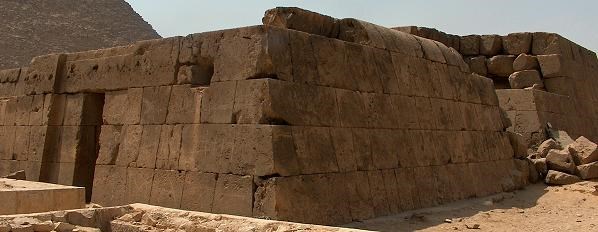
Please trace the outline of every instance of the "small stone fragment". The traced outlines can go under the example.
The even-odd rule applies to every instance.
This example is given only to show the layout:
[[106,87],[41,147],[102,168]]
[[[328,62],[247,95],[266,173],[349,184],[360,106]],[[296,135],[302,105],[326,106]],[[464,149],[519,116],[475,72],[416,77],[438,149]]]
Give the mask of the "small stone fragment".
[[60,232],[69,232],[73,231],[76,227],[74,225],[64,222],[60,222],[58,223],[57,223],[55,228],[54,229],[55,231]]
[[547,158],[540,158],[538,159],[531,159],[531,161],[535,167],[536,171],[543,176],[544,176],[547,174],[548,170],[546,159]]
[[480,229],[480,225],[478,224],[466,224],[466,228],[469,229]]
[[23,170],[19,170],[19,171],[12,173],[11,173],[8,175],[1,177],[4,178],[18,180],[26,180],[26,172]]
[[52,231],[55,227],[54,223],[51,221],[47,221],[43,222],[37,223],[33,225],[33,230],[37,232],[47,232]]

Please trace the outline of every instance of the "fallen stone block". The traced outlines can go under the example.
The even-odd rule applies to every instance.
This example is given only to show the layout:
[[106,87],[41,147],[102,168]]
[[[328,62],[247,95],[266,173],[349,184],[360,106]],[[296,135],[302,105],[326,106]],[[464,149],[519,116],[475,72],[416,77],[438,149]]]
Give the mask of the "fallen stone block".
[[577,164],[581,165],[590,163],[598,161],[598,145],[592,142],[585,137],[581,136],[572,143],[567,146],[568,151],[572,154]]
[[545,183],[551,185],[567,185],[576,183],[582,180],[579,177],[558,171],[550,170],[547,174],[545,178]]
[[480,47],[480,54],[482,55],[489,56],[493,56],[497,55],[501,52],[502,48],[502,40],[501,36],[497,35],[483,35],[481,36]]
[[558,130],[551,129],[549,132],[550,136],[551,137],[563,148],[567,147],[570,144],[574,142],[574,141],[569,135],[566,131]]
[[502,38],[503,46],[505,53],[513,55],[517,55],[530,52],[532,48],[532,33],[512,33]]
[[477,35],[469,35],[467,36],[462,36],[460,42],[460,53],[464,55],[472,56],[479,55],[480,53],[480,46],[481,36]]
[[480,75],[485,76],[487,75],[488,71],[487,65],[486,62],[486,58],[483,56],[476,56],[478,57],[474,57],[466,59],[466,64],[467,62],[469,66],[471,71]]
[[539,87],[539,88],[543,88],[544,85],[539,72],[535,70],[525,70],[523,71],[518,71],[514,73],[509,76],[509,81],[511,88],[516,89],[522,89],[530,87],[532,87],[535,85]]
[[514,72],[513,67],[513,63],[516,57],[513,55],[498,55],[491,58],[487,60],[488,73],[491,74],[501,77],[507,77],[513,73]]
[[564,71],[565,65],[563,62],[562,56],[558,54],[552,54],[550,55],[538,55],[537,58],[544,78],[560,77],[568,75],[567,74],[565,70]]
[[538,70],[540,67],[538,61],[538,59],[534,56],[525,54],[521,54],[514,60],[513,67],[514,71],[531,70]]
[[598,162],[593,162],[591,163],[585,164],[577,166],[579,177],[580,175],[581,179],[586,180],[598,178]]
[[552,170],[559,171],[571,174],[575,174],[576,167],[572,157],[566,150],[559,150],[553,149],[548,152],[546,158],[548,169]]
[[558,149],[559,150],[563,148],[553,139],[549,139],[541,143],[537,150],[538,153],[540,157],[545,158],[550,150],[554,149]]

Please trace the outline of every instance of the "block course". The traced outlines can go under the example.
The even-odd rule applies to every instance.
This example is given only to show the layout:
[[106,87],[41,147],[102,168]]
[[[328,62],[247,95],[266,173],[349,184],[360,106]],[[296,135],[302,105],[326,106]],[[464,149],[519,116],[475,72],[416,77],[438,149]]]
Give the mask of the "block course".
[[[354,19],[336,19],[294,8],[278,8],[267,12],[263,25],[142,42],[130,46],[78,53],[51,55],[40,58],[27,69],[3,71],[0,86],[19,86],[16,92],[6,94],[0,104],[4,141],[0,170],[12,170],[20,165],[39,164],[40,180],[86,186],[92,201],[106,206],[137,202],[176,208],[323,224],[341,224],[518,188],[524,183],[511,173],[516,168],[512,149],[502,123],[498,97],[491,79],[472,73],[458,51],[441,43]],[[82,170],[94,170],[93,183],[76,181]],[[291,19],[279,20],[290,11],[298,11]],[[43,154],[19,151],[24,148],[42,150]],[[321,19],[331,24],[322,29]],[[82,168],[84,163],[95,167]]]

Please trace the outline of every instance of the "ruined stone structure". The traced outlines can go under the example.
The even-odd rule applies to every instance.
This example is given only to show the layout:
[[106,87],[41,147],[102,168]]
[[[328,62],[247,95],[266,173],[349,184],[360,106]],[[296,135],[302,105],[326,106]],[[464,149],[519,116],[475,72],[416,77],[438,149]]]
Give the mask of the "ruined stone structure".
[[557,34],[541,32],[529,33],[512,33],[506,36],[492,35],[471,35],[462,37],[448,34],[433,29],[410,26],[395,29],[442,42],[460,51],[465,57],[472,71],[481,75],[492,78],[496,86],[501,108],[505,110],[513,125],[509,130],[523,134],[529,145],[535,145],[545,140],[545,128],[549,123],[554,129],[567,131],[574,138],[581,136],[587,137],[594,141],[598,140],[598,66],[598,60],[595,53]]
[[142,40],[156,39],[161,37],[131,7],[128,3],[122,0],[105,0],[99,1],[83,0],[2,0],[0,4],[0,55],[0,69],[15,68],[22,66],[27,66],[33,57],[52,53],[73,52],[127,45]]
[[87,199],[106,206],[137,202],[182,209],[323,224],[341,224],[518,188],[526,184],[527,161],[515,160],[492,79],[473,73],[458,51],[439,42],[353,19],[337,19],[294,8],[278,8],[266,12],[263,25],[139,42],[133,45],[93,51],[36,57],[29,67],[0,71],[0,172],[26,169],[28,179],[87,187]]

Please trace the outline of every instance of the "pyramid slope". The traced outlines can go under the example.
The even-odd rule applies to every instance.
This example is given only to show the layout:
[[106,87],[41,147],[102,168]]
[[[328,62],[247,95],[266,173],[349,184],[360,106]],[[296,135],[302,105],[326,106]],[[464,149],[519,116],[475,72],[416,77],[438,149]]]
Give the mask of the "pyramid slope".
[[0,29],[0,69],[11,68],[28,65],[32,57],[45,54],[61,52],[73,52],[110,47],[129,44],[135,41],[160,38],[157,32],[135,12],[129,4],[122,0],[105,0],[101,1],[83,0],[6,0],[0,2]]

